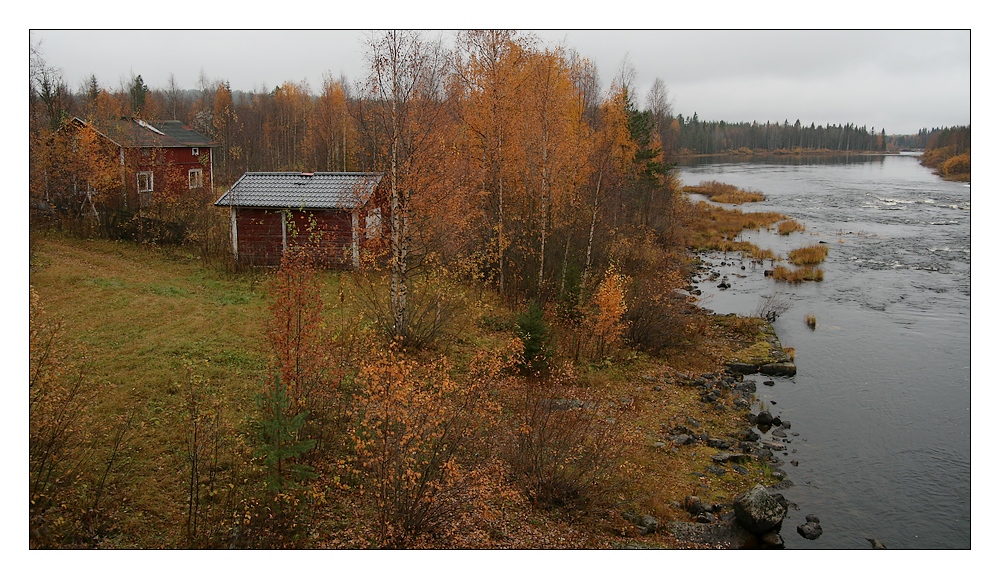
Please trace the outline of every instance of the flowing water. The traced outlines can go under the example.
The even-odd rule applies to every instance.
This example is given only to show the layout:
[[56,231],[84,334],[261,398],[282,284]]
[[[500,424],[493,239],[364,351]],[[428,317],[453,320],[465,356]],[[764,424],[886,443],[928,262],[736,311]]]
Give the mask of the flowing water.
[[[765,193],[766,202],[742,205],[744,211],[778,211],[806,225],[806,232],[779,237],[775,231],[746,233],[741,238],[785,255],[789,249],[826,242],[825,280],[794,285],[772,280],[737,255],[710,254],[706,259],[731,282],[731,289],[719,290],[716,281],[699,283],[702,305],[719,313],[753,314],[764,296],[772,294],[790,306],[773,324],[784,346],[795,348],[796,377],[775,379],[775,386],[763,386],[764,376],[752,376],[758,383],[758,397],[769,411],[791,422],[787,455],[778,454],[793,485],[782,493],[800,509],[790,511],[782,532],[787,548],[871,548],[866,538],[878,538],[890,548],[971,548],[971,186],[942,180],[917,162],[917,157],[900,155],[802,161],[731,162],[703,161],[679,168],[682,181],[690,186],[712,179]],[[810,512],[820,517],[823,535],[815,541],[805,540],[794,531]],[[804,321],[809,313],[818,319],[814,331]]]

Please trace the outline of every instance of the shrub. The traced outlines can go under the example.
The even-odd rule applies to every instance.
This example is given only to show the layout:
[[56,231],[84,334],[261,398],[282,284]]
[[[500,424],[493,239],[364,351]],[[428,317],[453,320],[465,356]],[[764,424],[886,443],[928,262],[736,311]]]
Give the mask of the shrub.
[[625,287],[628,279],[617,271],[614,266],[610,266],[606,272],[592,299],[592,308],[593,312],[586,325],[596,340],[595,353],[595,358],[600,359],[619,346],[624,332],[627,327],[627,322],[624,318],[627,311],[625,300]]
[[123,413],[100,416],[95,409],[100,399],[85,358],[73,361],[82,351],[66,340],[61,323],[48,318],[33,288],[29,288],[29,449],[29,547],[46,548],[64,546],[93,546],[116,531],[114,490],[123,487],[122,457],[129,451],[135,413],[134,408],[128,408]]
[[941,166],[940,173],[945,176],[965,175],[971,173],[971,155],[967,153],[955,156],[947,159]]
[[815,330],[817,322],[816,316],[812,314],[808,314],[805,320],[807,325],[811,330]]
[[704,320],[695,307],[687,302],[685,297],[669,289],[665,289],[655,280],[638,280],[628,294],[628,309],[624,317],[627,324],[624,336],[628,343],[640,350],[654,354],[658,354],[670,348],[695,344],[702,339]]
[[516,421],[513,437],[504,453],[515,479],[526,497],[534,504],[547,508],[569,506],[586,510],[609,500],[614,494],[617,481],[616,474],[622,464],[623,448],[622,437],[615,422],[600,413],[596,404],[570,398],[571,392],[566,386],[567,376],[560,376],[546,387],[526,389],[524,398],[516,409]]
[[294,247],[284,253],[279,270],[270,282],[268,292],[271,297],[270,317],[266,325],[266,331],[277,365],[281,383],[285,385],[292,409],[307,409],[314,392],[322,382],[325,354],[322,320],[321,282],[312,258],[306,249]]
[[29,302],[29,525],[29,545],[33,548],[58,546],[79,541],[84,533],[80,512],[86,510],[86,501],[76,487],[91,457],[90,420],[89,409],[95,394],[85,372],[70,366],[67,344],[63,340],[61,323],[49,321],[36,293],[31,287]]
[[519,344],[513,341],[495,352],[479,354],[471,363],[468,377],[462,384],[451,377],[451,369],[445,359],[423,364],[404,359],[391,351],[364,364],[358,379],[363,388],[357,400],[360,419],[352,431],[364,491],[373,503],[377,518],[379,545],[401,546],[420,534],[434,530],[444,522],[458,518],[467,506],[461,499],[470,481],[466,459],[476,454],[473,448],[478,442],[481,428],[486,428],[500,411],[489,403],[484,395],[513,363]]
[[790,308],[790,303],[785,299],[779,297],[775,294],[768,294],[761,297],[757,307],[755,311],[755,315],[770,322],[774,322],[782,314]]
[[[453,337],[458,331],[455,326],[461,318],[459,314],[465,305],[465,289],[443,268],[418,275],[411,275],[407,282],[407,295],[406,308],[407,330],[403,340],[404,345],[416,348],[427,348],[442,340]],[[386,339],[396,339],[395,322],[389,292],[388,276],[380,269],[369,269],[353,276],[363,309]]]

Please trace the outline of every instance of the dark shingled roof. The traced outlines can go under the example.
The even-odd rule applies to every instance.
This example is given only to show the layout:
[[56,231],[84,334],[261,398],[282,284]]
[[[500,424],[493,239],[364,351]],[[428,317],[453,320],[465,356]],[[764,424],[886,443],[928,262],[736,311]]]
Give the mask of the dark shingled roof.
[[[161,121],[144,121],[137,119],[130,118],[126,119],[105,120],[93,123],[94,128],[118,145],[128,148],[141,147],[158,147],[162,148],[181,147],[213,147],[211,140],[177,120]],[[85,121],[78,121],[85,124]]]
[[346,173],[324,172],[309,173],[287,172],[250,172],[245,174],[214,204],[218,206],[259,207],[297,209],[353,209],[363,206],[371,197],[383,174],[370,172],[366,173],[356,172]]

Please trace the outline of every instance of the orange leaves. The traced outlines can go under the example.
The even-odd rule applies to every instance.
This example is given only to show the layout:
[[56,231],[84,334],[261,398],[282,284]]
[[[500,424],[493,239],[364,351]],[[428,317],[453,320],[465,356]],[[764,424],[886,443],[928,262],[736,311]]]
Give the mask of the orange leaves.
[[620,174],[628,174],[633,170],[633,166],[638,150],[638,146],[632,138],[629,126],[628,109],[628,97],[625,87],[619,86],[614,88],[608,99],[600,106],[604,117],[602,139],[606,145],[609,156],[613,160],[615,168]]
[[362,365],[357,380],[361,389],[355,400],[361,417],[351,434],[365,491],[371,494],[377,512],[381,544],[401,546],[417,535],[450,520],[469,506],[456,499],[467,491],[470,451],[499,413],[499,408],[485,400],[487,392],[511,367],[519,344],[513,340],[492,352],[480,352],[469,365],[467,374],[462,380],[452,376],[454,370],[445,358],[421,363],[405,357],[393,348],[377,355]]
[[300,408],[312,392],[319,384],[325,357],[322,345],[322,299],[320,293],[320,281],[306,248],[292,247],[283,255],[281,267],[272,280],[269,291],[273,301],[270,307],[271,317],[267,323],[266,332],[271,344],[282,382],[286,387],[294,408]]
[[620,345],[622,336],[627,325],[624,319],[627,310],[625,300],[625,294],[628,278],[620,273],[611,265],[608,269],[593,298],[594,313],[588,321],[592,331],[597,341],[597,357],[602,358],[612,349]]
[[347,171],[349,166],[353,165],[353,156],[349,153],[356,145],[356,130],[353,122],[349,122],[348,99],[344,84],[340,81],[335,81],[328,73],[323,80],[323,90],[316,102],[309,120],[308,133],[304,146],[307,157],[312,159],[312,168],[327,171]]

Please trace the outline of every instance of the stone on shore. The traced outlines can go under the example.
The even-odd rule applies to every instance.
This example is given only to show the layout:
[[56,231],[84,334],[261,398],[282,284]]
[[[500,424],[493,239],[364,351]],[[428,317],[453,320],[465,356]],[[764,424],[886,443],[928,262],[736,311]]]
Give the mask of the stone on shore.
[[779,527],[787,511],[776,499],[772,497],[764,487],[758,484],[752,489],[738,496],[733,504],[737,522],[744,528],[752,533],[759,535]]

